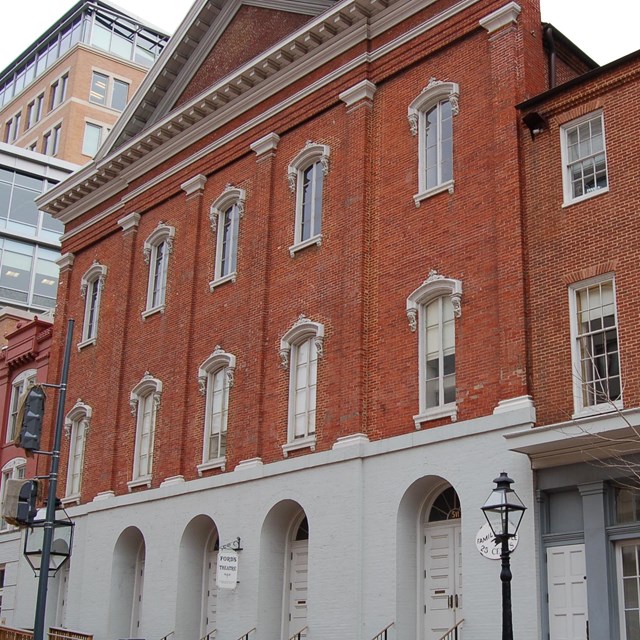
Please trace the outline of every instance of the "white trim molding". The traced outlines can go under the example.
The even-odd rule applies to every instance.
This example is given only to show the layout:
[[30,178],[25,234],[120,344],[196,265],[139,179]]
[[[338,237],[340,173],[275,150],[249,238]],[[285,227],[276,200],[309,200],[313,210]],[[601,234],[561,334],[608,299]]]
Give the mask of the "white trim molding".
[[452,82],[438,80],[433,76],[427,85],[423,88],[418,96],[409,104],[407,117],[409,124],[411,135],[416,136],[419,130],[419,119],[420,113],[425,111],[431,106],[443,99],[447,99],[451,103],[452,113],[454,116],[459,114],[459,84]]
[[274,155],[280,140],[280,136],[274,132],[272,132],[250,144],[250,148],[259,158],[265,154]]
[[363,80],[352,87],[340,93],[338,97],[342,101],[349,107],[363,100],[372,103],[375,94],[377,90],[377,86],[369,80]]
[[451,297],[455,318],[461,317],[462,311],[461,305],[462,289],[462,283],[460,280],[448,278],[440,274],[433,268],[429,274],[428,278],[415,290],[408,296],[406,304],[406,312],[411,332],[416,332],[418,325],[418,311],[420,306],[427,304],[434,299],[441,296],[446,295]]
[[173,249],[173,242],[175,234],[175,227],[168,225],[163,222],[159,222],[156,228],[147,238],[144,242],[143,248],[144,260],[146,264],[150,264],[150,261],[153,248],[164,241],[166,241],[168,253],[171,254]]
[[133,212],[119,219],[117,223],[122,229],[123,233],[136,229],[139,225],[140,218],[141,218],[140,214],[136,212]]
[[323,355],[324,331],[324,325],[310,320],[304,314],[300,314],[297,320],[287,332],[283,336],[280,343],[280,353],[281,364],[285,370],[289,370],[289,365],[291,346],[299,342],[304,338],[314,336],[314,340],[319,360]]
[[233,354],[226,352],[217,344],[212,354],[200,365],[198,372],[198,385],[200,394],[205,396],[206,392],[207,377],[210,372],[224,368],[229,388],[234,386],[234,374],[236,366],[236,358]]
[[479,24],[490,34],[507,25],[516,23],[521,12],[521,7],[515,2],[509,2],[508,4],[496,10],[479,20]]
[[199,174],[181,184],[180,187],[185,193],[187,198],[195,194],[201,194],[204,190],[207,180],[207,176]]

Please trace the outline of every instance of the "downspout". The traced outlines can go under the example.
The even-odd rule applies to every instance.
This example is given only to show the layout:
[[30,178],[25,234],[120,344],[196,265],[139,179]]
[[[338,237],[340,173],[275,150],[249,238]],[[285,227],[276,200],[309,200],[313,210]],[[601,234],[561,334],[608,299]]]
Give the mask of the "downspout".
[[557,56],[555,43],[553,35],[553,27],[549,24],[544,27],[544,39],[549,49],[550,54],[549,57],[549,89],[553,89],[556,85],[556,62]]

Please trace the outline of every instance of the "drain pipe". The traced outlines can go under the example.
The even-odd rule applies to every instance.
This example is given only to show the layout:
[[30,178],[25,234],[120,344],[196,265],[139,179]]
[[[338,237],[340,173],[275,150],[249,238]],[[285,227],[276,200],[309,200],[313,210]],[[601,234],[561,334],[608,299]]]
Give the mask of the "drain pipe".
[[556,78],[556,62],[557,58],[556,49],[553,33],[554,28],[549,24],[547,24],[544,29],[544,39],[550,51],[549,62],[549,88],[551,89],[555,87],[557,83]]

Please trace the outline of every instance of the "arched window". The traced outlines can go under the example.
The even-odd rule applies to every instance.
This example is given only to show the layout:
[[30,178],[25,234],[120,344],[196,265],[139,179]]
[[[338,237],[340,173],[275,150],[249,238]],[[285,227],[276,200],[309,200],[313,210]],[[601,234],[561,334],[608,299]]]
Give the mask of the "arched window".
[[66,487],[65,496],[65,502],[70,502],[79,500],[81,491],[82,473],[83,467],[86,435],[89,427],[92,414],[92,408],[84,403],[79,398],[71,410],[67,415],[65,422],[65,427],[70,440]]
[[107,267],[95,261],[92,265],[81,278],[81,295],[85,300],[85,308],[82,335],[82,339],[78,346],[80,348],[96,342],[97,334],[99,313],[102,291],[104,287],[107,271]]
[[328,146],[309,141],[303,150],[299,152],[288,167],[288,179],[290,188],[296,197],[295,225],[294,230],[294,242],[289,249],[292,257],[299,250],[310,245],[321,244],[322,234],[323,187],[324,177],[328,174],[330,149]]
[[146,308],[142,315],[146,317],[154,313],[164,311],[166,293],[168,265],[169,256],[172,251],[175,228],[160,222],[144,243],[144,258],[149,267],[149,275]]
[[301,315],[298,320],[286,333],[281,340],[280,354],[283,367],[289,371],[288,443],[282,446],[285,457],[289,451],[305,447],[315,448],[317,369],[317,361],[323,354],[324,326]]
[[142,379],[130,393],[130,405],[132,414],[136,419],[136,437],[134,458],[133,475],[132,481],[128,483],[129,488],[142,485],[150,486],[152,470],[154,437],[157,413],[159,406],[162,390],[162,382],[146,372]]
[[453,116],[459,113],[458,105],[459,87],[456,83],[438,81],[433,77],[420,95],[409,105],[408,116],[411,132],[418,137],[418,193],[413,197],[417,207],[423,199],[447,189],[453,193]]
[[210,219],[213,232],[216,233],[216,243],[214,277],[210,284],[210,290],[225,282],[236,280],[237,270],[239,223],[244,214],[244,208],[246,196],[245,190],[229,185],[211,206]]
[[20,397],[30,385],[35,383],[36,379],[36,369],[29,369],[18,374],[13,380],[11,384],[11,394],[6,436],[6,441],[10,442],[14,441],[18,434],[20,426],[17,423],[17,418],[19,407],[19,401]]
[[203,362],[198,371],[198,379],[200,392],[206,396],[204,439],[202,464],[198,466],[199,472],[212,468],[220,467],[224,468],[226,457],[226,446],[229,400],[229,391],[234,382],[235,356],[225,351],[218,345],[208,359]]
[[419,373],[419,414],[414,417],[416,428],[420,428],[422,421],[448,416],[454,420],[456,416],[455,339],[455,318],[461,315],[460,301],[462,293],[462,283],[458,280],[447,278],[433,270],[425,282],[408,296],[406,308],[411,331],[418,331]]

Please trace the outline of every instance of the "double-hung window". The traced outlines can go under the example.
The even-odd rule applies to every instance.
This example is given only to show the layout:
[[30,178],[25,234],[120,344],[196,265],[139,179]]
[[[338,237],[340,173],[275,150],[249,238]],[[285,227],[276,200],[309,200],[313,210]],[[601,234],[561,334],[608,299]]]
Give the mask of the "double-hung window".
[[211,206],[210,217],[212,229],[216,236],[215,262],[213,279],[210,283],[211,291],[218,285],[228,281],[235,281],[237,272],[239,223],[244,214],[244,207],[246,195],[245,190],[229,185]]
[[318,361],[323,354],[324,325],[310,320],[304,316],[300,316],[298,320],[286,333],[281,340],[280,354],[283,367],[289,370],[288,433],[287,443],[282,447],[285,455],[292,450],[309,447],[314,451],[316,440],[316,405],[318,374],[317,376]]
[[565,125],[561,129],[561,148],[563,165],[564,201],[565,205],[592,197],[608,190],[608,181],[603,114],[601,113],[591,114]]
[[200,473],[206,469],[219,468],[224,468],[226,457],[226,448],[229,402],[229,392],[234,383],[235,356],[225,352],[218,345],[211,356],[199,367],[198,378],[201,393],[205,395],[206,400],[205,409],[205,420],[203,454],[202,464],[197,467]]
[[81,489],[82,473],[84,461],[85,443],[88,429],[92,414],[92,408],[78,400],[67,416],[65,422],[65,427],[70,440],[65,497],[67,503],[79,500]]
[[459,88],[456,83],[439,81],[432,78],[428,85],[408,107],[408,117],[411,133],[418,137],[418,193],[413,197],[417,207],[425,198],[445,190],[453,193],[453,117],[459,113],[458,102]]
[[36,369],[31,369],[21,373],[15,377],[11,385],[11,395],[10,399],[8,420],[6,442],[12,442],[18,435],[20,427],[17,421],[19,409],[19,402],[20,398],[30,385],[35,384],[36,378]]
[[462,293],[462,283],[458,280],[443,277],[433,270],[426,281],[407,298],[407,314],[411,330],[418,333],[419,383],[419,413],[413,418],[417,429],[423,421],[445,417],[456,418],[455,319],[461,315],[460,301]]
[[576,415],[612,410],[622,407],[622,387],[620,366],[615,288],[615,281],[612,273],[570,286],[571,327],[573,342],[573,366],[574,408]]
[[149,273],[146,308],[143,313],[143,317],[159,312],[164,311],[166,295],[169,256],[172,251],[175,228],[160,222],[157,227],[144,243],[144,253],[145,261],[149,266]]
[[92,265],[82,277],[81,282],[81,295],[85,301],[84,321],[83,324],[82,337],[79,348],[96,343],[99,313],[102,291],[104,287],[107,271],[107,267],[100,264],[96,261]]
[[51,85],[50,94],[50,110],[54,109],[62,103],[66,98],[68,79],[68,74],[64,74]]
[[130,397],[131,411],[136,420],[136,435],[132,481],[128,483],[129,488],[142,485],[150,486],[152,473],[153,451],[157,412],[159,407],[162,390],[162,382],[147,373],[132,391]]
[[[2,469],[2,474],[0,492],[0,511],[2,513],[7,489],[7,480],[15,480],[24,479],[26,474],[26,459],[21,457],[14,458],[5,464]],[[4,531],[9,529],[11,525],[6,522],[4,518],[0,518],[0,530]]]
[[323,195],[324,179],[328,172],[330,148],[325,145],[308,142],[304,149],[295,156],[288,168],[288,178],[290,189],[295,195],[296,200],[295,209],[294,240],[289,249],[292,256],[299,250],[310,245],[320,245],[322,238]]

